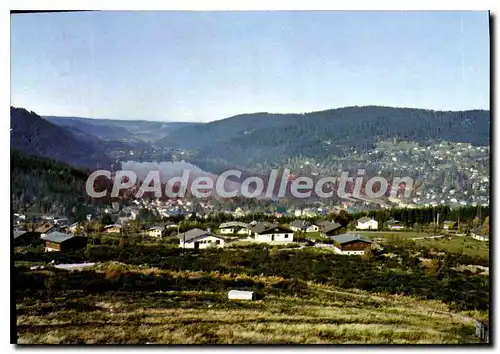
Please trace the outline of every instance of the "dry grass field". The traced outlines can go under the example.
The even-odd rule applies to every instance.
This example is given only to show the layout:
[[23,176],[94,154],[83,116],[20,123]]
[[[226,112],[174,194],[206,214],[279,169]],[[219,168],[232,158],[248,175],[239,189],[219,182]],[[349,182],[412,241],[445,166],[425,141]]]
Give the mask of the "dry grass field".
[[486,314],[478,312],[451,312],[443,302],[418,300],[408,296],[374,294],[356,290],[338,289],[330,286],[307,282],[300,296],[289,295],[268,291],[283,279],[279,277],[250,277],[242,275],[196,272],[178,272],[149,268],[117,265],[113,263],[98,265],[92,270],[119,279],[125,266],[127,272],[169,277],[250,279],[264,283],[264,298],[254,301],[229,301],[226,292],[195,291],[189,290],[144,292],[120,291],[86,294],[76,289],[42,298],[38,297],[29,297],[17,302],[17,318],[18,344],[42,343],[153,344],[326,344],[441,344],[474,343],[478,341],[474,334],[475,319]]

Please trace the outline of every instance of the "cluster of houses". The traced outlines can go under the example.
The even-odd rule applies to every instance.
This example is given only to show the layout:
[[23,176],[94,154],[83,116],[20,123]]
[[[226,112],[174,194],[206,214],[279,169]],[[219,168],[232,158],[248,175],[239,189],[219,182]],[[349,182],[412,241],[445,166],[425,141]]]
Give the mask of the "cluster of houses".
[[61,251],[85,247],[87,243],[87,237],[86,237],[68,232],[68,227],[51,222],[45,222],[33,231],[24,231],[15,229],[13,232],[14,245],[27,245],[38,239],[45,241],[45,252]]
[[[333,221],[323,220],[312,222],[306,220],[298,219],[286,226],[275,223],[263,221],[258,222],[254,221],[248,224],[237,221],[221,223],[216,234],[209,229],[205,230],[195,228],[182,233],[178,232],[177,236],[180,248],[203,249],[211,247],[224,247],[235,239],[274,244],[284,244],[294,242],[294,233],[300,233],[307,238],[307,233],[316,233],[323,237],[331,240],[335,251],[340,254],[349,254],[361,255],[371,245],[371,241],[355,232],[347,232],[346,227]],[[88,239],[82,235],[82,224],[75,223],[68,226],[66,220],[53,218],[45,221],[33,231],[14,230],[14,245],[26,245],[36,239],[42,239],[45,243],[45,252],[61,251],[67,249],[85,247]],[[143,230],[143,234],[156,238],[161,238],[170,233],[169,229],[178,227],[174,222],[167,222],[160,226],[151,226]],[[379,230],[379,224],[374,218],[362,217],[355,224],[356,230]],[[104,226],[102,232],[106,234],[121,234],[124,225],[117,223]],[[390,230],[398,230],[405,228],[398,220],[390,219],[386,224]],[[473,229],[470,234],[475,240],[488,241],[489,237],[481,234],[479,229]],[[450,231],[457,230],[458,223],[453,221],[444,221],[442,229]]]
[[182,248],[202,249],[210,247],[224,247],[229,239],[227,235],[235,235],[246,236],[245,240],[249,240],[257,242],[280,243],[288,243],[293,242],[294,234],[292,230],[281,225],[267,222],[254,222],[247,224],[236,222],[224,223],[219,226],[220,235],[212,233],[210,229],[204,230],[196,228],[177,235],[180,243],[179,246]]
[[[88,238],[82,235],[82,228],[80,224],[76,223],[69,225],[63,222],[55,222],[52,218],[50,221],[46,221],[33,230],[29,231],[14,229],[13,233],[14,245],[19,246],[31,244],[35,240],[40,239],[45,242],[45,252],[61,251],[69,249],[82,248],[86,246]],[[162,226],[153,226],[146,229],[144,233],[151,237],[159,238],[163,237],[168,229],[174,227],[178,226],[172,222],[168,222]],[[109,234],[121,234],[123,226],[120,224],[110,224],[103,228],[102,233]]]
[[312,224],[302,220],[296,220],[287,227],[277,224],[266,222],[254,222],[247,224],[237,222],[221,224],[219,228],[220,234],[213,233],[209,230],[204,230],[197,228],[178,234],[179,244],[180,248],[201,249],[216,247],[221,248],[226,246],[229,240],[228,235],[235,235],[248,236],[243,240],[258,242],[262,242],[272,244],[284,244],[294,242],[294,231],[313,232],[319,232],[333,241],[332,247],[337,254],[354,255],[361,255],[365,253],[366,249],[371,247],[372,242],[356,233],[342,233],[344,229],[341,225],[334,222],[324,221]]

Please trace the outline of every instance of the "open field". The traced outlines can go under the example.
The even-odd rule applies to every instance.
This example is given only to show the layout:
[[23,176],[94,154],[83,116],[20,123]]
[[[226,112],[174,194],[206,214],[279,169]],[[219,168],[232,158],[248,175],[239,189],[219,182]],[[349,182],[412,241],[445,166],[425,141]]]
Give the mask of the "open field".
[[438,251],[442,251],[452,253],[461,253],[473,257],[478,257],[487,260],[489,257],[489,242],[484,242],[473,239],[472,237],[451,235],[440,238],[419,239],[411,240],[414,238],[429,237],[431,234],[421,232],[407,231],[396,232],[384,231],[372,231],[364,232],[360,231],[359,234],[371,239],[385,239],[386,243],[410,242],[414,242],[417,248],[432,248]]
[[415,241],[417,245],[435,249],[441,251],[446,251],[452,253],[461,253],[466,254],[473,257],[478,257],[484,259],[489,259],[489,242],[484,242],[476,240],[470,237],[458,236],[452,236],[448,238],[417,240]]
[[[331,286],[305,282],[291,292],[282,287],[283,278],[277,277],[262,277],[234,276],[216,273],[192,272],[176,272],[127,266],[127,272],[113,275],[118,278],[138,275],[184,279],[183,287],[175,290],[137,291],[130,289],[101,292],[85,292],[72,290],[21,299],[17,305],[18,343],[124,343],[135,344],[154,343],[177,344],[238,343],[242,344],[259,343],[375,343],[379,344],[392,343],[408,344],[412,343],[476,343],[477,339],[474,334],[475,318],[484,314],[477,311],[467,312],[453,312],[441,301],[420,300],[407,296],[368,293],[363,291],[339,289]],[[186,284],[186,278],[191,282],[211,279],[215,282],[225,281],[234,284],[241,282],[252,282],[262,284],[263,299],[250,302],[227,300],[227,291],[198,291]],[[102,264],[92,272],[109,274],[117,265],[108,266]],[[79,272],[73,271],[65,275],[70,278],[79,276]]]

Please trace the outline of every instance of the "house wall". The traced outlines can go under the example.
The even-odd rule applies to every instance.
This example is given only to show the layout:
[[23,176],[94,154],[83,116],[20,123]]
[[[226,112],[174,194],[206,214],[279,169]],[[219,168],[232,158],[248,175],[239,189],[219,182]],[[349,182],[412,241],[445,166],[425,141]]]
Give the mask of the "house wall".
[[366,242],[351,242],[353,243],[349,243],[341,245],[337,243],[334,244],[334,249],[337,253],[345,255],[363,255],[366,248],[367,247],[371,246],[371,244]]
[[[204,249],[212,247],[224,247],[226,242],[222,239],[211,236],[209,236],[204,238],[196,240],[192,242],[186,242],[185,247],[185,248],[190,249],[195,249],[195,242],[197,242],[199,246],[198,249]],[[180,248],[183,248],[183,240],[180,240]],[[216,242],[219,241],[219,243]]]
[[366,230],[374,230],[378,229],[378,222],[373,220],[370,220],[369,222],[363,223],[358,222],[357,225],[357,229]]
[[343,251],[364,251],[364,249],[371,246],[371,244],[367,242],[366,242],[356,241],[358,242],[354,242],[346,243],[342,245],[340,245],[340,247],[342,250]]
[[362,255],[364,254],[364,250],[343,250],[340,248],[336,246],[334,246],[334,251],[339,254],[346,255]]
[[306,228],[306,232],[315,232],[319,231],[319,227],[315,225],[312,225]]
[[476,235],[475,234],[471,235],[472,237],[473,238],[480,241],[486,241],[490,240],[486,237],[480,235]]
[[161,237],[162,235],[162,230],[150,230],[149,232],[148,230],[148,235],[152,237]]
[[223,228],[219,230],[221,234],[232,234],[247,235],[249,234],[249,230],[245,228]]
[[61,246],[60,244],[48,241],[46,241],[45,250],[45,252],[48,252],[61,251]]
[[[293,232],[289,232],[289,233],[259,234],[255,234],[254,237],[255,240],[261,242],[267,242],[271,243],[273,242],[277,243],[280,242],[284,243],[293,242]],[[273,234],[274,236],[274,242],[273,239]]]
[[120,228],[107,228],[109,229],[105,229],[104,232],[107,233],[120,233]]

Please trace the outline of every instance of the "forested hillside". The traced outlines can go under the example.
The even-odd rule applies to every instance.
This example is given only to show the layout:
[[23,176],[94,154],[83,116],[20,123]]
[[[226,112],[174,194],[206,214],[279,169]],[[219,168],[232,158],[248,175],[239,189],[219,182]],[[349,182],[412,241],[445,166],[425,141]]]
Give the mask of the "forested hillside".
[[29,112],[22,108],[11,107],[11,148],[17,149],[26,154],[46,157],[67,163],[73,166],[93,168],[105,168],[111,165],[111,160],[107,157],[103,148],[100,144],[90,141],[79,134],[57,126],[45,120],[33,112]]
[[85,191],[85,185],[88,175],[87,171],[75,169],[68,165],[44,158],[27,156],[16,150],[11,150],[11,197],[12,209],[21,212],[51,213],[57,215],[71,216],[76,219],[82,219],[91,210],[85,206],[90,202]]
[[456,142],[467,142],[477,145],[489,145],[490,125],[489,111],[479,110],[451,112],[404,108],[367,106],[365,107],[352,107],[302,114],[278,114],[260,113],[240,115],[214,122],[181,128],[173,135],[159,141],[160,145],[195,150],[197,158],[201,160],[214,159],[242,166],[251,166],[257,163],[278,163],[297,156],[306,156],[320,160],[330,155],[345,155],[361,150],[372,149],[377,141],[396,138],[403,140],[422,142],[440,140]]

